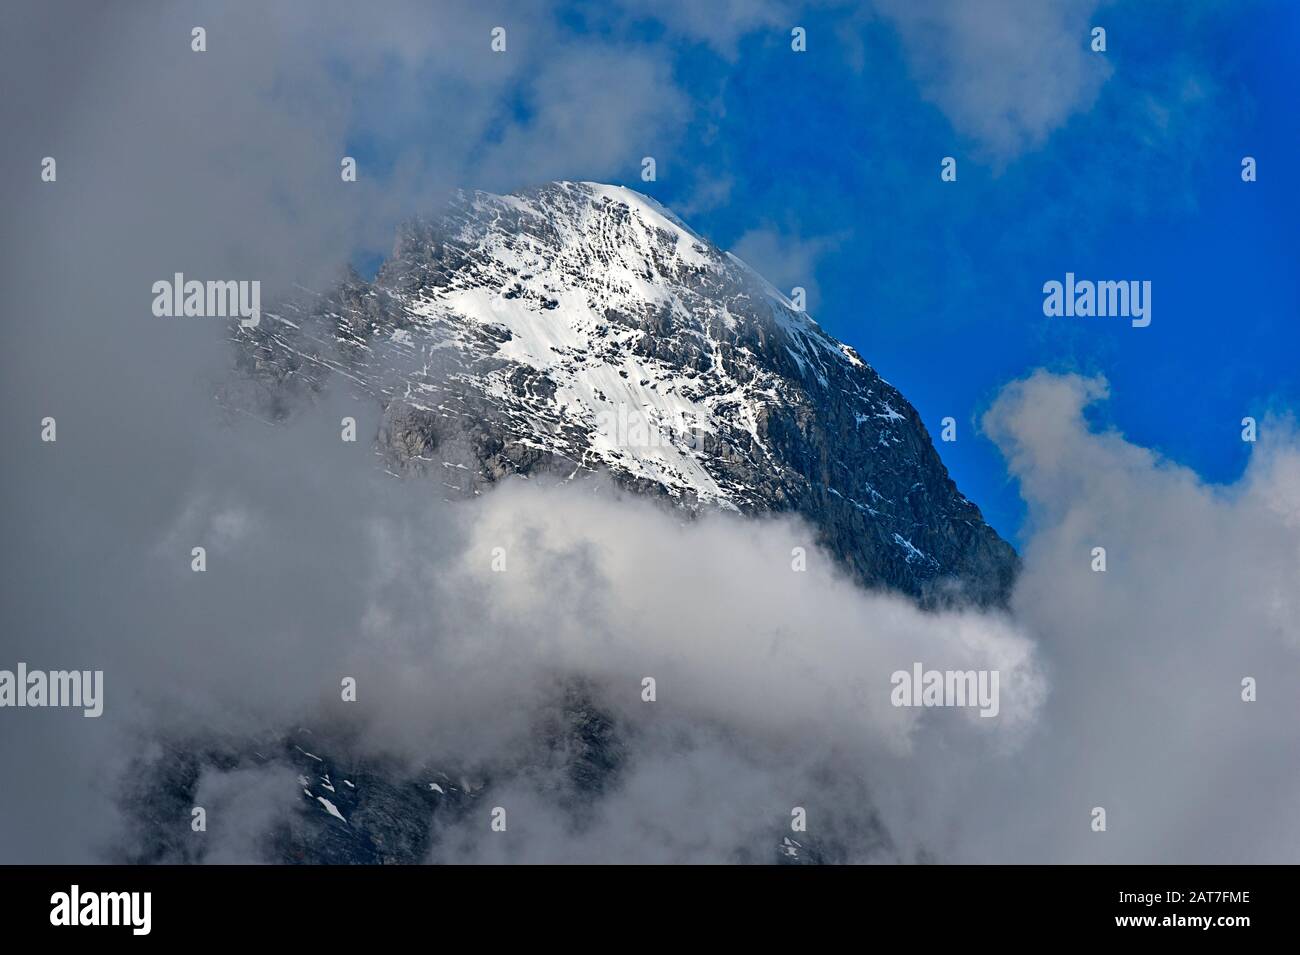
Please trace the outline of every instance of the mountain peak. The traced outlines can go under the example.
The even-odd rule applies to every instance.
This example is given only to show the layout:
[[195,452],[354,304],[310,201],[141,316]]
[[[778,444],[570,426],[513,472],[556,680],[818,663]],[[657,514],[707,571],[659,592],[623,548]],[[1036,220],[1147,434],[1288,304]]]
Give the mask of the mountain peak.
[[404,225],[393,253],[373,283],[352,283],[311,302],[286,303],[255,337],[258,368],[279,390],[318,391],[331,374],[378,399],[385,409],[378,444],[394,475],[435,478],[440,491],[472,497],[506,476],[549,474],[566,481],[600,470],[627,488],[690,509],[713,507],[745,513],[797,512],[858,580],[933,600],[954,589],[981,603],[1006,598],[1017,557],[951,482],[914,408],[850,347],[834,339],[754,270],[702,237],[653,199],[620,185],[559,181],[507,195],[461,192],[443,216]]

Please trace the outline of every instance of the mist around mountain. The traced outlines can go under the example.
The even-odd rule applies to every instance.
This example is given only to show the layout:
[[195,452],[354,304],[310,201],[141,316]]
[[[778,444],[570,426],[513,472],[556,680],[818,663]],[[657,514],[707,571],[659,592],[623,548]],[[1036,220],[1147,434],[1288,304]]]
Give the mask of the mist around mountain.
[[[376,450],[375,470],[453,508],[484,494],[503,493],[522,524],[540,519],[530,509],[566,511],[578,487],[601,500],[575,521],[594,542],[616,528],[653,562],[684,562],[663,550],[655,523],[687,520],[707,559],[633,626],[616,614],[601,623],[661,643],[669,627],[692,644],[708,644],[714,680],[743,665],[716,654],[751,652],[735,644],[764,630],[757,620],[710,621],[695,610],[701,581],[720,599],[733,581],[744,589],[768,573],[800,581],[809,568],[834,595],[817,613],[830,619],[834,603],[874,599],[918,632],[931,626],[922,606],[1006,605],[1017,558],[952,484],[914,408],[851,348],[831,338],[791,299],[642,194],[601,184],[558,182],[516,195],[459,194],[444,216],[409,222],[372,283],[352,274],[335,288],[274,304],[255,329],[237,328],[232,341],[238,370],[221,391],[222,407],[283,424],[315,412],[332,390],[376,406],[379,426],[358,436]],[[414,862],[482,851],[457,841],[456,827],[487,810],[486,793],[515,789],[525,801],[547,794],[548,810],[576,828],[613,825],[606,804],[638,793],[647,761],[694,762],[703,755],[673,750],[696,725],[643,723],[661,678],[674,697],[678,681],[624,669],[641,652],[618,636],[568,661],[571,651],[546,651],[573,623],[539,623],[537,607],[510,618],[507,600],[504,626],[528,646],[509,651],[546,660],[548,696],[532,705],[522,753],[503,761],[493,747],[431,746],[415,761],[368,753],[346,708],[301,727],[232,738],[201,732],[168,738],[128,785],[132,840],[116,849],[128,861],[205,860],[183,835],[160,836],[151,821],[202,801],[213,777],[293,776],[310,812],[272,825],[248,851],[284,862]],[[903,857],[863,788],[850,812],[826,811],[830,829],[792,839],[760,814],[741,821],[725,845],[686,837],[678,850],[697,860],[804,862]],[[492,571],[549,592],[594,585],[568,581],[564,553],[539,566],[536,546],[510,546],[505,539],[489,549]],[[745,570],[709,539],[720,532],[763,539],[763,565]],[[1025,640],[1007,631],[999,646],[1033,701],[1036,673]],[[815,803],[859,779],[835,780],[829,751],[814,770],[828,778],[802,800]],[[828,620],[780,628],[791,666],[805,650],[801,630]],[[833,639],[851,654],[879,652],[849,627]],[[536,688],[500,686],[494,704],[512,709]],[[581,616],[601,614],[600,602],[582,594],[564,604]],[[525,481],[549,488],[556,501],[496,487]],[[423,673],[450,648],[430,645],[411,666]],[[703,742],[711,774],[736,757]],[[871,704],[827,686],[828,697],[852,711]],[[680,676],[704,699],[714,690],[690,670]],[[355,418],[344,417],[340,441],[358,438]],[[608,557],[592,554],[592,578],[607,574]],[[460,639],[490,642],[482,627]]]
[[[1270,518],[1300,457],[1282,447],[1262,455],[1232,502],[1114,435],[1091,433],[1082,410],[1107,396],[1104,381],[1040,374],[1008,387],[983,421],[1020,476],[1040,527],[1025,568],[950,482],[912,407],[853,350],[830,339],[783,294],[641,195],[595,184],[557,183],[515,196],[461,195],[445,217],[408,224],[373,283],[358,278],[281,303],[230,342],[238,368],[219,391],[222,413],[263,433],[251,460],[283,465],[272,485],[299,488],[290,515],[233,504],[210,518],[236,551],[291,548],[324,578],[252,624],[250,651],[268,637],[290,679],[240,718],[153,728],[113,793],[121,820],[107,857],[132,862],[912,862],[1115,858],[1114,848],[1090,842],[1085,792],[1101,778],[1127,835],[1121,858],[1232,859],[1246,850],[1209,839],[1156,848],[1137,833],[1172,787],[1206,786],[1198,760],[1156,765],[1135,754],[1165,738],[1195,739],[1204,718],[1247,733],[1234,686],[1187,728],[1146,684],[1163,652],[1198,661],[1177,685],[1232,666],[1237,650],[1218,635],[1267,610],[1255,593],[1280,594],[1282,561],[1238,579],[1241,600],[1198,605],[1160,587],[1220,573],[1199,559],[1209,540],[1239,556],[1292,547],[1295,528]],[[998,712],[897,707],[890,676],[920,666],[1000,675]],[[1285,668],[1286,617],[1271,610],[1250,655]],[[193,839],[182,822],[194,805],[214,808],[212,838]],[[289,622],[303,599],[332,608],[329,623]],[[1089,568],[1094,540],[1109,542],[1114,576]],[[1110,705],[1115,693],[1152,702],[1141,719]],[[1244,774],[1286,737],[1229,760]],[[1155,827],[1185,839],[1195,806]],[[1219,777],[1220,799],[1245,800],[1249,785]],[[249,700],[246,687],[214,685],[214,696]],[[261,585],[268,597],[282,591],[275,574]]]

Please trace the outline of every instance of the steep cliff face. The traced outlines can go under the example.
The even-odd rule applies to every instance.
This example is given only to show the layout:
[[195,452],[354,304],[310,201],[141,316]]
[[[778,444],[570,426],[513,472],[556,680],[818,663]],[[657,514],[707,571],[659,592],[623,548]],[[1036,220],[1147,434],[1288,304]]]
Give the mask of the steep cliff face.
[[951,598],[997,604],[1009,593],[1018,558],[953,484],[913,406],[850,347],[837,341],[744,263],[709,243],[652,200],[624,188],[588,183],[559,182],[514,195],[463,194],[439,219],[408,223],[373,283],[354,278],[328,293],[269,309],[241,355],[272,415],[283,413],[295,394],[320,390],[330,375],[380,399],[385,409],[378,444],[393,474],[431,477],[446,496],[474,495],[508,474],[549,475],[564,481],[602,470],[626,487],[688,508],[717,507],[745,513],[792,512],[801,515],[858,581],[934,601]]

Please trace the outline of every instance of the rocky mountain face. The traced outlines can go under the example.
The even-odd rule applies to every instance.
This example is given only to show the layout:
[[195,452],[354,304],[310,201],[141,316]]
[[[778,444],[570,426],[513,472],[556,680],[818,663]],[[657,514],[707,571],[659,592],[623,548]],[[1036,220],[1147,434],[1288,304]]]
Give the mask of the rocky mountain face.
[[[782,293],[648,198],[620,187],[559,181],[515,196],[461,195],[444,217],[408,224],[373,282],[353,276],[333,289],[265,309],[259,327],[235,333],[242,381],[263,413],[277,419],[335,384],[377,399],[384,409],[376,447],[393,475],[427,480],[432,494],[471,498],[512,474],[569,482],[598,474],[687,514],[712,507],[746,514],[795,513],[861,584],[903,592],[931,604],[952,600],[996,605],[1007,598],[1018,557],[953,485],[914,408],[851,348],[834,340]],[[546,798],[580,832],[635,762],[636,728],[618,724],[597,687],[574,685],[538,724],[528,753],[508,765],[457,768],[432,755],[418,768],[358,751],[340,726],[268,731],[265,739],[162,739],[126,775],[121,801],[131,831],[113,859],[136,862],[218,861],[190,831],[190,807],[212,791],[241,790],[252,779],[273,778],[286,810],[249,828],[259,859],[282,863],[458,861],[457,824],[480,826],[497,788],[547,778]],[[819,810],[820,835],[792,833],[787,819],[711,862],[901,861],[864,794]]]
[[915,409],[850,347],[835,340],[785,296],[735,257],[716,248],[651,199],[619,186],[558,182],[514,195],[462,194],[443,217],[407,224],[373,283],[353,277],[330,292],[269,308],[240,355],[271,416],[283,414],[297,396],[319,392],[331,377],[378,398],[386,409],[378,443],[393,474],[431,478],[447,496],[475,495],[508,475],[549,475],[564,481],[603,471],[625,487],[691,510],[713,506],[743,513],[792,512],[804,517],[824,546],[865,586],[894,589],[932,603],[951,599],[992,605],[1004,601],[1016,572],[1017,556],[954,486]]
[[[346,738],[299,728],[282,736],[235,740],[202,738],[174,739],[152,749],[129,768],[118,795],[127,827],[120,845],[110,849],[107,861],[119,864],[193,864],[255,861],[276,864],[385,864],[456,863],[466,861],[458,830],[482,830],[499,789],[534,779],[539,769],[547,774],[546,800],[561,811],[573,833],[580,833],[599,814],[601,797],[621,785],[631,759],[626,750],[624,732],[576,687],[568,692],[557,715],[538,726],[534,749],[521,764],[496,767],[489,776],[472,775],[433,761],[421,766],[357,753]],[[903,858],[866,801],[849,807],[813,804],[827,836],[793,832],[783,820],[776,820],[750,844],[736,847],[726,857],[705,850],[690,861],[796,865],[833,863],[927,861]],[[240,803],[229,791],[252,785],[259,772],[278,780],[283,799],[271,813],[220,825],[245,832],[244,854],[231,857],[229,844],[214,854],[208,840],[191,830],[191,807],[209,803],[218,790],[227,804],[212,809],[224,815],[240,815]],[[612,856],[594,861],[633,862],[640,860]],[[838,828],[825,822],[840,816]]]

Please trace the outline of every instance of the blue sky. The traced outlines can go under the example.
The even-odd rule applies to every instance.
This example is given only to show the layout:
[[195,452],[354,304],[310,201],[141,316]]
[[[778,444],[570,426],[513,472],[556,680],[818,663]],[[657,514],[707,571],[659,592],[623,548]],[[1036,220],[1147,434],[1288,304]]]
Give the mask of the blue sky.
[[[612,12],[603,4],[565,4],[546,23],[549,62],[571,51],[608,48],[640,70],[637,87],[624,91],[635,121],[533,162],[522,156],[515,182],[474,162],[527,133],[563,138],[563,111],[586,108],[580,103],[546,103],[525,69],[502,84],[458,184],[499,189],[540,176],[613,180],[653,195],[718,244],[738,252],[779,285],[809,288],[811,312],[829,332],[852,344],[915,404],[935,437],[945,415],[959,420],[959,440],[939,448],[961,488],[1004,535],[1020,540],[1024,510],[997,452],[975,425],[1001,386],[1039,367],[1106,375],[1113,393],[1095,420],[1219,483],[1237,478],[1247,459],[1239,419],[1300,408],[1300,281],[1297,277],[1297,188],[1300,4],[1064,3],[1027,19],[1013,0],[996,0],[956,23],[945,3],[937,20],[903,2],[785,8],[765,0],[721,13],[629,3]],[[402,147],[431,134],[421,115],[424,98],[450,95],[446,74],[429,73],[410,94],[411,73],[396,67],[369,75],[357,98],[390,103],[389,113],[353,125],[349,146],[371,168],[386,174]],[[1069,271],[1082,278],[1152,282],[1152,324],[1140,330],[1121,320],[1046,318],[1041,285]],[[807,29],[808,52],[792,53],[789,30],[795,23]],[[642,155],[657,157],[658,181],[640,181]],[[1107,52],[1089,50],[1091,26],[1107,29]],[[944,155],[958,159],[957,182],[939,180]],[[1259,181],[1243,183],[1240,160],[1257,159]],[[516,44],[542,43],[536,28],[514,31]],[[591,85],[619,83],[617,68]]]

